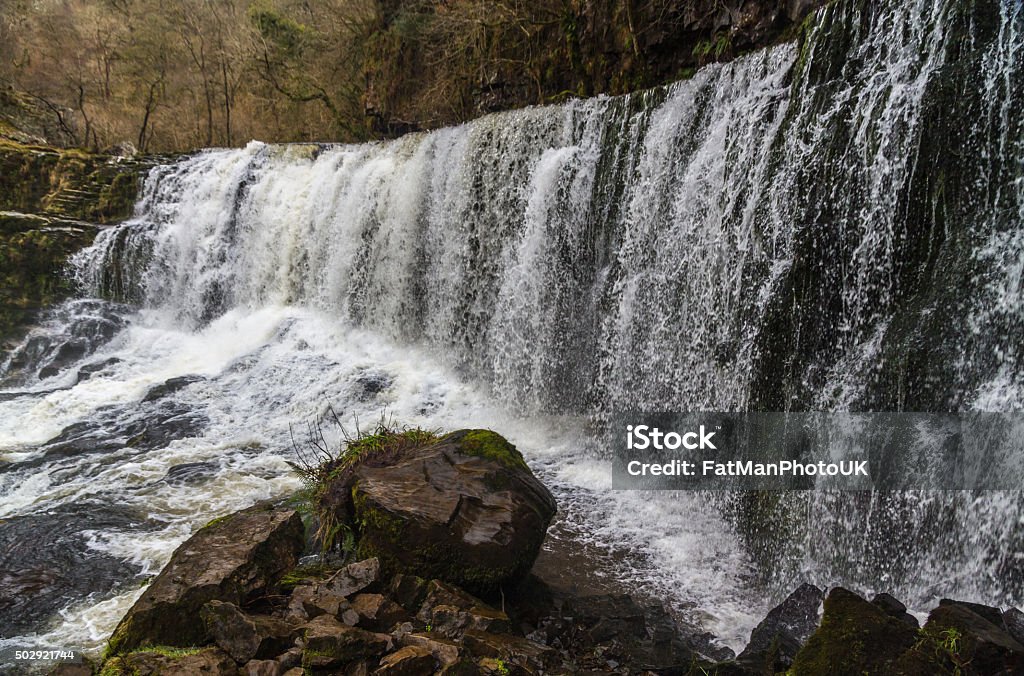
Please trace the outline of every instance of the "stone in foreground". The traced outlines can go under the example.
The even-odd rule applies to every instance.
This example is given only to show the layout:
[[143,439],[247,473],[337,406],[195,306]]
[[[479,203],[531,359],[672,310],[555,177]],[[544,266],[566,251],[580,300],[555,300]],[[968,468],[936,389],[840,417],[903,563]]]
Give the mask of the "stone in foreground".
[[356,523],[360,530],[359,552],[362,556],[379,558],[382,568],[389,574],[400,573],[445,580],[478,594],[492,594],[504,585],[520,580],[532,567],[556,509],[556,502],[546,487],[535,478],[516,448],[495,432],[484,430],[462,430],[446,436],[433,445],[413,451],[385,467],[360,466],[356,471],[352,492]]
[[177,549],[169,562],[119,623],[109,642],[108,655],[117,655],[148,645],[188,647],[206,643],[211,638],[199,613],[204,605],[215,600],[241,605],[271,590],[283,574],[294,566],[304,546],[303,524],[297,511],[258,505],[210,524],[199,531]]
[[292,627],[287,623],[275,617],[244,614],[236,605],[215,600],[208,603],[201,609],[201,615],[208,631],[216,644],[238,662],[242,664],[254,659],[265,660],[281,654],[292,645]]

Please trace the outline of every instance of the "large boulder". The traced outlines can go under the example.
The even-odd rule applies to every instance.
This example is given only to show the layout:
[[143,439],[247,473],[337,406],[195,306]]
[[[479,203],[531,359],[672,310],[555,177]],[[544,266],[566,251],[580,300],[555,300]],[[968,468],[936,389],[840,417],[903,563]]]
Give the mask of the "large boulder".
[[353,515],[359,534],[359,554],[365,557],[377,557],[388,574],[407,573],[428,579],[439,578],[485,596],[522,577],[531,569],[557,505],[547,488],[534,477],[516,448],[498,434],[485,430],[461,430],[441,438],[437,443],[404,452],[399,458],[383,466],[361,465],[353,471],[351,492]]
[[925,646],[931,649],[930,657],[937,659],[940,665],[951,673],[960,673],[965,675],[1010,674],[1024,674],[1024,647],[1003,628],[1001,613],[996,609],[978,604],[971,604],[960,602],[945,602],[931,612],[922,632]]
[[213,522],[195,534],[175,551],[170,561],[119,623],[109,642],[108,654],[115,655],[148,645],[179,646],[184,647],[204,644],[211,638],[199,611],[213,600],[241,605],[271,591],[285,572],[294,567],[304,545],[304,528],[297,511],[261,504]]
[[789,673],[795,676],[816,676],[820,674],[833,674],[837,676],[860,676],[864,674],[891,674],[900,673],[896,666],[902,656],[917,644],[918,636],[915,629],[899,619],[892,616],[855,593],[837,586],[829,594],[824,603],[824,613],[820,625],[796,656]]
[[771,610],[752,632],[750,642],[737,658],[736,662],[762,673],[784,672],[791,666],[796,655],[804,643],[818,626],[818,610],[824,597],[823,590],[809,584],[803,584],[791,594],[780,604]]

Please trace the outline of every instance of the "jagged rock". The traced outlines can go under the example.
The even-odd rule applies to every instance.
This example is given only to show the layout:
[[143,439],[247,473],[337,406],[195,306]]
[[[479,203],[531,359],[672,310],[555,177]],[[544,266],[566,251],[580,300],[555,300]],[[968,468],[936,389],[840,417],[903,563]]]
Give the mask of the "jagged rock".
[[389,631],[396,625],[409,619],[409,614],[400,605],[380,594],[358,594],[351,600],[351,608],[358,616],[357,625],[374,631]]
[[[420,606],[420,614],[428,612],[430,608],[440,605],[446,605],[466,610],[476,607],[482,607],[487,605],[485,602],[454,585],[435,579],[426,584],[426,591]],[[425,620],[427,615],[419,618]]]
[[295,510],[273,508],[268,505],[258,505],[214,522],[199,531],[177,549],[169,562],[119,623],[109,642],[109,652],[116,655],[146,645],[194,646],[205,644],[210,637],[200,617],[200,609],[210,601],[217,600],[241,605],[270,591],[285,572],[294,566],[304,544],[303,524]]
[[302,631],[305,643],[303,650],[302,666],[306,668],[327,668],[334,667],[365,658],[378,657],[391,647],[391,637],[385,634],[377,634],[344,624],[331,616],[323,615],[309,622]]
[[409,573],[427,578],[441,578],[477,593],[489,593],[526,575],[535,560],[557,506],[549,491],[533,476],[519,452],[501,436],[487,430],[464,430],[447,435],[434,445],[411,451],[387,466],[376,467],[365,464],[355,469],[352,496],[356,522],[360,526],[359,553],[380,558],[382,568],[391,573]]
[[824,597],[823,590],[809,584],[802,584],[781,603],[770,611],[752,632],[750,642],[735,660],[739,663],[759,671],[774,673],[788,669],[802,646],[818,625],[818,609]]
[[426,594],[416,618],[430,627],[433,631],[449,638],[459,637],[469,628],[496,633],[507,632],[511,625],[506,614],[491,607],[479,599],[453,586],[438,580],[432,580],[428,585]]
[[440,605],[430,608],[428,613],[424,613],[426,623],[431,627],[433,631],[449,638],[455,638],[463,635],[466,630],[473,629],[494,633],[507,633],[510,629],[510,622],[508,616],[500,611],[487,607],[475,607],[469,610],[464,610],[448,605]]
[[279,663],[274,660],[251,660],[244,665],[242,672],[246,676],[280,676],[283,672]]
[[341,597],[347,597],[370,588],[380,581],[380,565],[377,558],[372,557],[348,565],[340,570],[317,587],[322,591],[331,593]]
[[413,575],[399,573],[394,576],[389,585],[388,592],[390,597],[409,612],[416,612],[421,605],[427,593],[428,583],[426,579]]
[[944,598],[939,601],[939,606],[960,606],[980,616],[990,623],[998,627],[1003,626],[1002,611],[998,608],[981,604]]
[[1010,635],[1019,643],[1024,644],[1024,613],[1016,608],[1010,608],[1002,613],[1003,626]]
[[162,383],[151,388],[142,400],[144,403],[155,401],[169,396],[177,392],[194,383],[203,381],[206,377],[195,375],[188,375],[168,379]]
[[[959,666],[964,674],[1024,674],[1024,646],[1003,629],[1000,615],[998,625],[973,610],[979,604],[953,603],[944,604],[932,611],[923,629],[924,634],[931,637],[937,646],[941,646],[947,637],[942,633],[952,628],[961,634],[957,660],[951,666]],[[983,610],[988,606],[979,606]]]
[[528,594],[530,608],[524,609],[518,591],[510,607],[510,615],[518,622],[526,622],[534,629],[526,636],[531,640],[564,650],[571,656],[579,668],[608,670],[607,661],[611,659],[628,671],[671,671],[682,664],[690,665],[696,657],[697,645],[701,645],[700,654],[716,659],[733,658],[731,650],[718,653],[704,648],[705,636],[696,629],[684,633],[661,604],[653,603],[642,606],[629,596],[620,594],[596,594],[583,597],[542,587]]
[[829,594],[824,603],[824,612],[820,625],[796,655],[791,670],[792,676],[816,676],[822,674],[881,674],[896,673],[895,666],[903,653],[911,649],[917,642],[917,632],[905,623],[887,614],[855,593],[837,586]]
[[275,656],[288,649],[292,643],[293,626],[275,617],[251,615],[245,614],[234,604],[217,601],[211,601],[202,608],[201,616],[213,641],[239,663],[246,663],[252,660],[265,660]]
[[882,609],[885,613],[902,621],[915,628],[919,626],[918,620],[914,616],[907,612],[906,606],[894,597],[887,593],[879,593],[874,596],[871,603]]
[[277,657],[277,661],[282,672],[286,672],[291,669],[298,667],[301,667],[302,653],[302,648],[294,647]]
[[403,634],[399,642],[404,646],[416,646],[426,648],[443,668],[459,663],[461,655],[460,646],[455,642],[435,634],[429,633]]
[[436,661],[430,650],[424,647],[410,645],[402,648],[388,655],[381,660],[380,667],[372,673],[381,676],[429,676],[434,673]]
[[286,612],[286,616],[290,619],[301,622],[311,619],[324,612],[312,603],[314,592],[312,585],[301,585],[294,588],[289,598]]
[[101,673],[105,676],[169,676],[199,674],[208,674],[212,676],[238,676],[239,671],[238,666],[230,656],[216,648],[208,648],[196,651],[185,650],[180,654],[170,653],[166,650],[133,652],[123,656],[110,659],[104,665]]
[[369,676],[371,672],[370,662],[364,659],[347,664],[342,672],[346,676]]
[[304,676],[304,670],[300,667],[295,667],[286,671],[282,676]]
[[547,646],[533,642],[524,638],[503,634],[493,634],[476,630],[468,630],[463,637],[463,642],[467,651],[476,657],[497,658],[531,672],[538,669],[543,669],[555,656],[555,651]]

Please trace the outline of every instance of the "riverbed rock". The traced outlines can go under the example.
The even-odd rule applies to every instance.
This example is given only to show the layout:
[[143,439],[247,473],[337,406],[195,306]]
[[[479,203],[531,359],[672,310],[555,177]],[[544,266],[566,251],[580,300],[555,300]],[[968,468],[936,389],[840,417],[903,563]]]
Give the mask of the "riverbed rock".
[[1003,625],[1002,613],[1001,609],[982,604],[951,599],[944,598],[939,601],[939,607],[950,606],[960,606],[983,618],[988,622],[999,627]]
[[409,615],[406,610],[390,599],[380,594],[372,594],[362,593],[354,596],[351,601],[351,608],[358,616],[357,626],[373,631],[389,631],[395,626],[409,619]]
[[373,557],[347,565],[317,587],[321,590],[345,597],[370,589],[380,581],[380,564],[377,558]]
[[404,633],[399,640],[401,646],[414,646],[426,648],[443,668],[449,667],[457,663],[461,657],[461,649],[458,643],[454,641],[430,632],[421,632],[417,633]]
[[206,604],[201,610],[201,616],[213,641],[239,663],[245,663],[251,660],[265,660],[276,656],[287,650],[292,644],[293,627],[283,620],[269,616],[249,615],[241,611],[236,605],[215,600]]
[[430,650],[424,647],[410,645],[399,649],[383,658],[378,669],[373,672],[377,676],[429,676],[435,672],[436,661]]
[[871,603],[881,609],[887,614],[900,620],[915,628],[919,626],[918,620],[914,616],[907,612],[907,608],[904,604],[888,593],[879,593],[873,597]]
[[[996,616],[986,611],[987,618],[970,608],[980,604],[944,603],[931,612],[922,632],[937,648],[948,644],[950,630],[957,632],[959,643],[954,656],[951,648],[936,651],[940,656],[945,652],[949,663],[944,665],[952,671],[957,666],[963,674],[1024,674],[1024,647],[1002,628],[1001,615],[999,624],[991,622]],[[980,605],[981,611],[989,607]]]
[[238,666],[232,658],[218,648],[188,649],[178,651],[158,648],[151,650],[142,650],[108,660],[104,665],[101,673],[105,676],[170,676],[200,674],[206,674],[212,676],[237,676],[239,672]]
[[542,670],[556,658],[555,651],[549,647],[523,638],[505,634],[497,634],[471,629],[466,632],[463,639],[466,650],[476,657],[499,659],[530,673]]
[[387,466],[361,466],[356,469],[352,491],[355,521],[359,529],[359,554],[377,557],[387,574],[405,573],[448,581],[480,594],[489,594],[521,578],[531,569],[557,506],[548,489],[533,476],[517,449],[498,434],[487,430],[462,430],[445,436],[435,444],[408,452]]
[[1016,608],[1010,608],[1002,613],[1003,626],[1010,635],[1019,643],[1024,644],[1024,613]]
[[389,584],[388,591],[392,599],[409,612],[415,612],[419,609],[425,598],[428,591],[428,581],[423,578],[414,575],[398,573],[394,576]]
[[823,590],[809,584],[802,584],[781,603],[770,611],[752,632],[749,643],[736,659],[738,663],[764,673],[774,673],[787,670],[804,643],[818,626],[818,610],[824,597]]
[[245,676],[280,676],[283,672],[279,663],[274,660],[253,660],[246,663],[240,672]]
[[891,616],[853,592],[837,586],[829,594],[824,603],[824,612],[820,625],[796,655],[790,673],[794,676],[814,676],[822,674],[887,674],[898,673],[896,665],[904,653],[914,647],[918,639],[917,632],[905,623]]
[[375,658],[385,653],[392,645],[391,637],[385,634],[374,633],[355,627],[349,626],[328,615],[323,615],[313,620],[303,628],[304,645],[303,650],[302,667],[312,669],[323,669],[336,667],[367,658]]
[[205,604],[215,600],[241,605],[272,590],[283,574],[295,565],[304,545],[303,525],[297,511],[261,504],[216,521],[201,529],[175,551],[170,561],[119,623],[109,642],[108,655],[124,653],[145,645],[192,646],[205,644],[211,638],[199,613]]

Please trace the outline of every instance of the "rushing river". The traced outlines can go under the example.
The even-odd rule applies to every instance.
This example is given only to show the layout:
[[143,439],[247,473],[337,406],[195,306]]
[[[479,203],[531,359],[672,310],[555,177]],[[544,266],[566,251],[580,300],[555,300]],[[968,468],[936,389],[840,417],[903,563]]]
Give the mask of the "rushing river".
[[343,418],[372,425],[384,409],[398,423],[434,428],[489,427],[511,438],[560,501],[556,535],[596,553],[595,573],[662,599],[736,649],[771,604],[802,581],[889,592],[920,608],[947,594],[1004,605],[1024,602],[1020,492],[877,495],[794,494],[767,501],[735,496],[611,491],[610,458],[592,433],[593,420],[624,407],[702,411],[766,410],[1019,411],[1024,403],[1024,10],[1018,0],[920,0],[880,3],[839,0],[819,12],[805,39],[700,70],[692,79],[649,92],[492,115],[459,127],[361,146],[265,145],[202,152],[150,172],[131,221],[108,229],[73,262],[83,296],[56,309],[0,368],[0,644],[98,648],[145,583],[188,535],[214,517],[294,490],[292,433],[333,406]]

